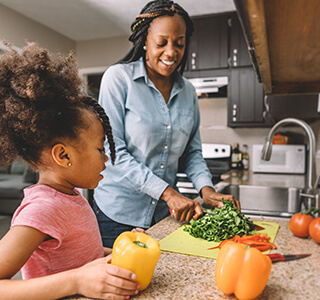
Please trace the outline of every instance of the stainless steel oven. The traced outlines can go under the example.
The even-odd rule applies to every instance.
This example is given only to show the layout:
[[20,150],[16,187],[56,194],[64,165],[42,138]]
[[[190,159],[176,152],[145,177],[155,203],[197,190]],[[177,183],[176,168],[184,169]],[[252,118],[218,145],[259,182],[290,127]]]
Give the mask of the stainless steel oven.
[[[202,143],[202,148],[203,156],[212,175],[212,181],[214,185],[221,181],[221,175],[225,173],[231,169],[231,160],[232,148],[230,144]],[[178,172],[177,177],[177,187],[180,193],[189,198],[193,199],[199,196],[197,191],[185,173]]]

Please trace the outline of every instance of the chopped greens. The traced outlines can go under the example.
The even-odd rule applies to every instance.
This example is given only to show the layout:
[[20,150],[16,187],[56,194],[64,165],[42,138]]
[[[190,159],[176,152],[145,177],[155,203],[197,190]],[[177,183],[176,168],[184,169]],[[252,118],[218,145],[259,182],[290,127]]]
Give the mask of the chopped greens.
[[197,220],[191,220],[190,223],[191,226],[186,225],[183,230],[189,232],[189,234],[197,238],[202,238],[206,240],[211,241],[219,242],[227,239],[232,238],[236,235],[242,236],[244,235],[248,235],[251,230],[253,226],[253,221],[249,217],[245,217],[242,213],[235,208],[232,202],[222,199],[224,206],[221,208],[208,209],[204,216]]

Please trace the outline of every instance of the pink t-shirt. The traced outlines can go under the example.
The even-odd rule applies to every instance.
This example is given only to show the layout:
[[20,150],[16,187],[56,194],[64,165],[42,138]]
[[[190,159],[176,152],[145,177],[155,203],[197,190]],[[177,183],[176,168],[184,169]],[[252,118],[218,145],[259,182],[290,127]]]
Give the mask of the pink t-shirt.
[[21,270],[22,278],[26,279],[44,276],[80,267],[91,261],[104,256],[103,247],[98,225],[95,215],[87,200],[76,190],[76,195],[67,195],[57,191],[50,187],[43,185],[35,185],[24,189],[25,196],[21,204],[14,213],[12,220],[12,226],[22,225],[32,227],[48,235],[53,238],[43,242],[32,254]]

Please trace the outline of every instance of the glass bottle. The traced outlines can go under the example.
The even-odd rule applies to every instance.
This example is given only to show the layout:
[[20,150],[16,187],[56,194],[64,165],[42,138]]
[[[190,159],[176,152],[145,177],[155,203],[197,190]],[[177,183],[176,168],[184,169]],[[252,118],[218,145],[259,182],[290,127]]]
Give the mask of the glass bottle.
[[244,169],[243,160],[242,161],[243,157],[242,159],[242,154],[240,151],[239,156],[239,160],[237,164],[237,170],[242,171]]
[[243,146],[244,150],[242,156],[243,169],[246,170],[250,169],[249,168],[249,162],[248,147],[245,143]]
[[239,145],[240,144],[236,143],[235,142],[234,147],[232,150],[231,165],[232,169],[237,169],[237,165],[239,161],[239,153],[240,155]]

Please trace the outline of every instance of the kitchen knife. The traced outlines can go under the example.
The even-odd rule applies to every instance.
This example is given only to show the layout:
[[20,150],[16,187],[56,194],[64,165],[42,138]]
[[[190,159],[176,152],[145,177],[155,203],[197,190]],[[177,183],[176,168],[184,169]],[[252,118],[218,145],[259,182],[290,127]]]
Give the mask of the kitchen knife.
[[267,254],[265,255],[271,258],[272,263],[279,262],[294,260],[304,258],[309,256],[312,254],[303,254],[287,255],[283,255],[279,253],[275,253],[271,254]]
[[[251,230],[260,231],[265,229],[264,227],[254,224],[252,224],[251,227],[252,227]],[[207,210],[208,209],[202,207],[202,209],[205,215],[206,213],[211,214],[211,212]],[[175,211],[173,209],[169,208],[169,211],[171,215],[175,213]]]

